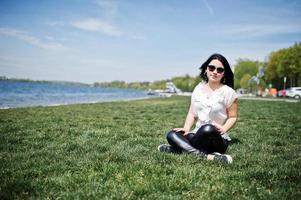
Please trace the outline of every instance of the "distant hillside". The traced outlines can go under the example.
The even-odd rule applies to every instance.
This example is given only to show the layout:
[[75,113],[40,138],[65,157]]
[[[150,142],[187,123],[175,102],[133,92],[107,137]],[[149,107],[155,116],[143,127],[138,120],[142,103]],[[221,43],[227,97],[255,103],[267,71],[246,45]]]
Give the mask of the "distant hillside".
[[87,84],[79,82],[63,81],[54,81],[38,80],[24,79],[12,78],[8,78],[4,76],[0,76],[0,81],[8,81],[25,82],[42,83],[50,83],[57,84],[74,85],[79,85],[92,86],[89,84]]
[[188,75],[184,75],[186,76],[175,77],[171,79],[155,81],[153,82],[128,82],[130,83],[123,81],[101,82],[95,82],[92,86],[99,87],[111,87],[124,88],[145,89],[145,90],[152,89],[165,89],[166,85],[166,82],[173,82],[176,86],[178,88],[186,92],[192,92],[193,89],[201,80],[199,76],[195,77],[192,77]]
[[185,92],[192,92],[193,88],[201,81],[199,76],[195,77],[189,76],[190,75],[186,75],[184,76],[174,77],[170,79],[156,81],[150,82],[133,82],[117,81],[119,80],[108,82],[96,82],[91,85],[92,84],[87,84],[79,82],[61,81],[56,81],[36,80],[26,79],[8,78],[4,76],[0,76],[0,81],[6,80],[11,81],[33,82],[38,83],[47,83],[60,84],[77,85],[81,85],[99,87],[107,87],[122,88],[126,88],[141,89],[146,90],[153,89],[151,90],[160,89],[165,89],[166,87],[166,82],[173,82],[176,86],[176,87]]

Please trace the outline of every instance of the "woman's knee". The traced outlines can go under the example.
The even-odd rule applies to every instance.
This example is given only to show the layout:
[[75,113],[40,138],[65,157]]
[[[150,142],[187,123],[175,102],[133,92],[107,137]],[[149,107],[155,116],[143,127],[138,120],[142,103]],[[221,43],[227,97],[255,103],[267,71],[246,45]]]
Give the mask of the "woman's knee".
[[219,135],[217,129],[214,125],[208,124],[206,124],[199,128],[194,137],[193,136],[192,144],[196,146],[208,146],[211,140],[220,139],[221,139],[220,136],[221,138],[220,133]]
[[172,130],[168,132],[167,135],[167,139],[168,141],[171,140],[176,136],[177,132]]
[[197,130],[197,134],[199,132],[206,135],[213,135],[218,133],[218,131],[216,127],[214,125],[210,124],[206,124],[199,128],[198,132]]
[[183,139],[184,137],[181,132],[177,132],[172,130],[168,132],[167,135],[167,140],[170,144],[174,143],[180,139],[180,138]]

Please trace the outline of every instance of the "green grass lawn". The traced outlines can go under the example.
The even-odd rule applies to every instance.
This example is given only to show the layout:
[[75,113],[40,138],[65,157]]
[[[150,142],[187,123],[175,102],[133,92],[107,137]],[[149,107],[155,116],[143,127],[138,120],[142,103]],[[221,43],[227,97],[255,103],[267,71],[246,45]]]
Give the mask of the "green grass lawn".
[[301,103],[274,102],[241,100],[239,104],[239,119],[235,129],[230,133],[234,143],[228,148],[228,153],[232,155],[234,160],[233,164],[227,165],[211,161],[206,161],[191,155],[177,155],[158,153],[157,146],[161,143],[166,143],[166,132],[175,127],[179,127],[183,125],[190,101],[189,97],[174,97],[168,98],[142,100],[125,102],[117,102],[49,107],[24,108],[5,110],[0,110],[0,199],[184,199],[301,199]]

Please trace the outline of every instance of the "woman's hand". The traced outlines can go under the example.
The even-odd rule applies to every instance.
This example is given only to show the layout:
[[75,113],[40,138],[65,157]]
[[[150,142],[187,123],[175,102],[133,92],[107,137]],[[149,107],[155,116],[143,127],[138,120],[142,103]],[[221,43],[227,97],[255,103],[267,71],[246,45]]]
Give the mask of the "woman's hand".
[[190,131],[184,128],[174,128],[173,131],[179,132],[183,134],[185,137],[189,132]]
[[184,136],[188,135],[189,132],[196,119],[193,113],[192,105],[190,105],[189,111],[188,111],[185,122],[184,127],[180,128],[174,128],[173,131],[181,133]]

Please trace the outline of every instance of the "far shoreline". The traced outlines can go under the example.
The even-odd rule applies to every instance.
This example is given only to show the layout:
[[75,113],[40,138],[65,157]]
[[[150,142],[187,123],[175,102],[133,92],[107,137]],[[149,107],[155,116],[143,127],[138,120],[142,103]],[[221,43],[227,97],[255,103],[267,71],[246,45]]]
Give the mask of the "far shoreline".
[[[51,107],[67,106],[72,105],[80,105],[95,104],[119,102],[137,101],[142,100],[155,99],[168,98],[176,96],[178,97],[182,95],[163,96],[154,96],[150,95],[146,97],[132,98],[124,99],[106,100],[96,101],[86,102],[70,103],[60,104],[40,105],[27,106],[11,107],[0,107],[0,110],[4,110],[21,109],[31,108],[44,107],[44,108]],[[250,101],[248,100],[255,101],[268,101],[281,102],[292,103],[296,103],[300,102],[298,100],[290,99],[277,99],[273,98],[253,97],[249,97],[241,96],[237,98],[240,100],[245,100]],[[181,96],[183,97],[187,97],[191,98],[188,96]]]
[[9,107],[0,107],[0,110],[5,110],[22,109],[30,108],[45,107],[43,108],[52,107],[66,106],[73,105],[80,105],[104,103],[117,102],[123,102],[139,100],[155,99],[158,98],[165,98],[167,97],[157,96],[150,96],[146,97],[142,97],[134,98],[123,99],[107,100],[93,101],[89,102],[85,102],[67,103],[56,104],[42,105],[37,105],[27,106]]

